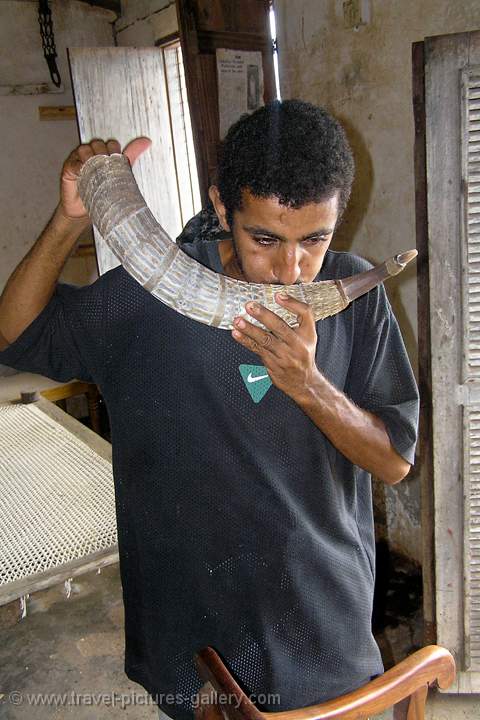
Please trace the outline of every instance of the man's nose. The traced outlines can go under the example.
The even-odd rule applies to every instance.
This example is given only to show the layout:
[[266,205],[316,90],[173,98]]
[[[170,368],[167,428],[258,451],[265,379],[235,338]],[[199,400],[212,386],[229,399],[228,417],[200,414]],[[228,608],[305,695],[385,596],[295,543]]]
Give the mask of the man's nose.
[[300,279],[301,269],[300,270],[301,248],[299,247],[285,247],[280,247],[275,268],[275,273],[278,283],[287,285],[294,284]]

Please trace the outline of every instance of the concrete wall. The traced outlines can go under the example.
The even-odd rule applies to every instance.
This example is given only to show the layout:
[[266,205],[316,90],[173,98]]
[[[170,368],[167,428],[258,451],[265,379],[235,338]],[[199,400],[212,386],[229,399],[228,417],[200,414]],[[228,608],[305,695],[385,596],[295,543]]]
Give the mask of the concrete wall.
[[[66,51],[66,47],[112,45],[114,13],[74,0],[52,0],[51,5],[58,66],[64,89],[62,93],[31,95],[0,95],[0,155],[2,159],[2,171],[0,175],[0,291],[13,269],[31,246],[50,217],[58,201],[59,175],[64,159],[78,143],[76,121],[39,121],[38,107],[48,105],[73,105]],[[0,7],[0,83],[3,93],[13,86],[49,82],[50,76],[43,54],[37,16],[38,2],[26,0],[1,0]],[[79,284],[87,284],[96,277],[95,258],[73,258],[68,261],[62,279]]]
[[[389,0],[370,0],[362,4],[370,6],[370,22],[355,29],[346,27],[343,0],[275,0],[277,23],[281,90],[283,98],[298,97],[327,107],[346,127],[356,157],[357,173],[351,203],[334,241],[333,248],[350,250],[377,262],[398,252],[415,246],[414,172],[413,159],[414,130],[412,109],[411,44],[430,36],[480,29],[480,4],[475,0]],[[419,495],[418,482],[414,475],[398,486],[386,489],[385,503],[390,541],[400,550],[420,561]],[[399,323],[415,370],[417,361],[416,274],[413,266],[386,284]]]
[[[415,245],[413,155],[414,136],[411,81],[411,44],[428,36],[480,29],[480,4],[475,0],[434,0],[370,1],[371,21],[352,30],[345,27],[343,0],[298,0],[294,3],[284,0],[275,0],[282,98],[298,97],[327,107],[344,123],[355,151],[357,166],[357,180],[348,212],[336,238],[336,247],[351,250],[375,260]],[[412,360],[416,362],[416,294],[415,273],[413,269],[389,283],[390,294],[398,314]]]

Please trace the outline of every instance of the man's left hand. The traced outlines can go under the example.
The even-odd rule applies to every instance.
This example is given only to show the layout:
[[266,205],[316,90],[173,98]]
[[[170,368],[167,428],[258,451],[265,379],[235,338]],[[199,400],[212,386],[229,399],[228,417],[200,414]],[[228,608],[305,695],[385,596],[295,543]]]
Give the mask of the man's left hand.
[[262,324],[269,332],[241,318],[235,317],[232,335],[236,341],[260,356],[274,385],[294,400],[298,400],[307,393],[319,371],[316,365],[315,356],[317,336],[313,312],[309,305],[278,292],[275,297],[277,303],[298,317],[298,327],[292,328],[283,320],[274,313],[258,303],[250,302],[245,306],[248,313]]

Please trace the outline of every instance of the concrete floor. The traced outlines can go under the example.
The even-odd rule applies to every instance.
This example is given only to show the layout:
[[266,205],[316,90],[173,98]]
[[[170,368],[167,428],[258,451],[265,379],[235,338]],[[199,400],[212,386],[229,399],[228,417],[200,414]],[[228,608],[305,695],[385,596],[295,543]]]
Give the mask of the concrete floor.
[[[29,598],[26,617],[18,622],[13,604],[0,609],[0,696],[0,719],[5,720],[38,720],[72,718],[79,720],[107,720],[120,717],[125,720],[149,719],[158,718],[156,706],[146,704],[150,699],[143,687],[128,680],[124,672],[123,606],[118,568],[116,564],[102,569],[100,574],[94,572],[79,576],[71,584],[71,594],[67,600],[65,584],[35,594]],[[34,706],[27,695],[42,694],[46,699],[49,694],[64,695],[67,703],[62,707],[55,707],[53,703]],[[113,706],[112,692],[118,696]],[[72,693],[76,694],[72,703]]]
[[[101,570],[80,576],[71,583],[71,593],[68,599],[65,584],[35,594],[29,598],[26,617],[19,621],[19,603],[0,608],[0,720],[39,720],[71,718],[78,720],[109,720],[119,717],[123,720],[152,719],[157,718],[156,706],[149,704],[150,698],[140,685],[130,682],[124,673],[123,607],[118,565],[112,565]],[[478,720],[480,716],[480,696],[449,696],[430,693],[425,720]],[[394,631],[387,631],[379,640],[385,660],[410,651],[409,643],[416,640],[415,627],[400,624]],[[32,697],[36,694],[43,697],[45,704],[33,704]],[[63,705],[57,707],[49,698],[54,693]],[[389,720],[392,713],[386,713],[377,720]]]

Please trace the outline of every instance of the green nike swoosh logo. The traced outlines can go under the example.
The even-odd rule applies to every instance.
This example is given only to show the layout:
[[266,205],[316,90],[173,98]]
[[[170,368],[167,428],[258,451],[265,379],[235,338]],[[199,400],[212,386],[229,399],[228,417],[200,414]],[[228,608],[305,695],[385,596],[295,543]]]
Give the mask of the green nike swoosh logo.
[[269,377],[268,374],[263,375],[255,377],[254,378],[250,372],[247,378],[247,382],[250,383],[256,382],[258,381],[266,378]]
[[251,398],[255,404],[259,403],[263,398],[272,385],[272,381],[265,366],[261,365],[240,364],[239,367],[240,374],[247,390]]

